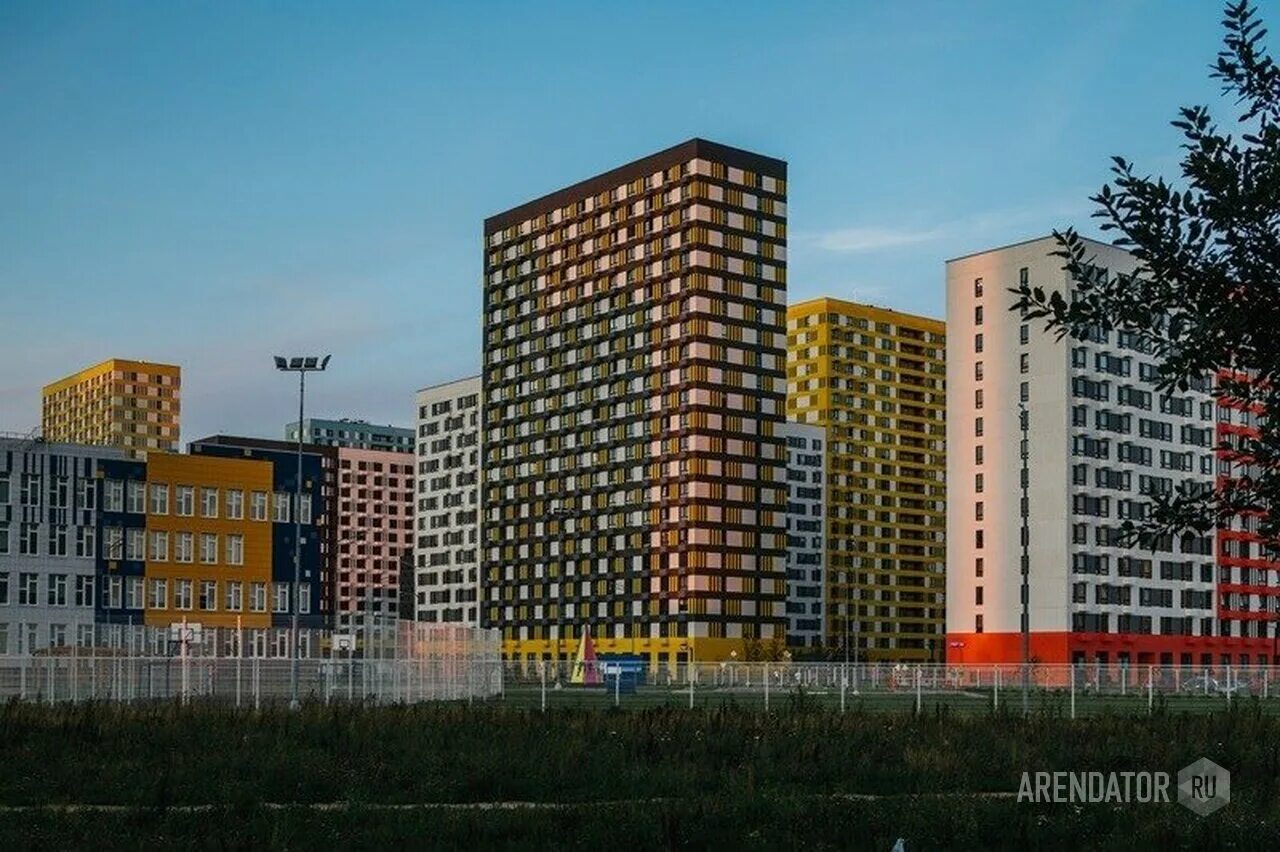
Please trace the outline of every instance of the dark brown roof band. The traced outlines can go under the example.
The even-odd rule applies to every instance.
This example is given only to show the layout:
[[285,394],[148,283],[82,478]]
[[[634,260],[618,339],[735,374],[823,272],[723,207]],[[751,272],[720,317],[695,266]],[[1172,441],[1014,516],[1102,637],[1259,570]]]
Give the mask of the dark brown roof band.
[[672,147],[616,168],[485,219],[484,230],[486,236],[496,231],[603,191],[608,190],[632,180],[696,158],[701,158],[784,180],[787,174],[787,161],[762,155],[698,138],[694,138]]

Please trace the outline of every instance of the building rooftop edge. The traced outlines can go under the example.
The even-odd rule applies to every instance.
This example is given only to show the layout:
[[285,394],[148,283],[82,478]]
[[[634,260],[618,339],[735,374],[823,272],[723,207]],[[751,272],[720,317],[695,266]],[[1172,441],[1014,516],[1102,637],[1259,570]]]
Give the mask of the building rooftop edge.
[[456,379],[437,383],[419,388],[414,392],[420,394],[424,392],[461,383],[480,380],[482,376],[481,372],[463,377]]
[[[944,263],[950,263],[982,255],[1019,247],[1038,242],[1054,239],[1052,234],[1025,239],[969,253],[946,259]],[[1122,247],[1085,236],[1079,236],[1083,241],[1104,247],[1121,251],[1128,251]]]
[[786,179],[787,161],[695,137],[678,144],[579,181],[488,217],[484,222],[484,231],[486,235],[498,229],[523,220],[541,212],[558,207],[571,200],[576,200],[671,165],[703,155],[722,161],[728,164]]
[[909,312],[873,304],[853,301],[830,296],[820,296],[787,305],[788,315],[792,311],[807,306],[824,302],[832,302],[847,306],[892,314],[936,324],[945,327],[945,320],[938,318]]

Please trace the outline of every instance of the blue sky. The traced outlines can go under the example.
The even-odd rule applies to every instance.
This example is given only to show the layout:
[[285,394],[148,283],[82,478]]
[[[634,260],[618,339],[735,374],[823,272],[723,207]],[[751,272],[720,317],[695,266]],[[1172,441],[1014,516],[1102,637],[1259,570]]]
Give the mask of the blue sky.
[[1218,48],[1220,8],[1215,2],[618,3],[0,2],[0,430],[28,430],[39,421],[40,385],[109,355],[177,362],[184,368],[183,440],[217,431],[276,435],[291,415],[293,385],[270,367],[272,353],[333,352],[330,373],[310,383],[310,412],[408,423],[416,388],[479,370],[481,220],[546,192],[696,135],[789,160],[790,299],[832,295],[941,316],[944,259],[1087,221],[1087,197],[1106,178],[1109,155],[1123,153],[1151,171],[1172,172],[1179,140],[1167,123],[1183,103],[1206,102],[1228,117],[1205,70]]

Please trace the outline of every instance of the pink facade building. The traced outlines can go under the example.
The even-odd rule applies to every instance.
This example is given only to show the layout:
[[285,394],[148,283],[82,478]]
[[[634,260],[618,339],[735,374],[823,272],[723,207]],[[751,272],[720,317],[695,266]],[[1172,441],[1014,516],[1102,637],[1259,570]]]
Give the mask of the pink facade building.
[[340,630],[365,636],[368,629],[395,619],[398,613],[400,576],[404,560],[411,559],[413,527],[413,455],[401,452],[338,447],[337,519],[334,600],[335,627]]

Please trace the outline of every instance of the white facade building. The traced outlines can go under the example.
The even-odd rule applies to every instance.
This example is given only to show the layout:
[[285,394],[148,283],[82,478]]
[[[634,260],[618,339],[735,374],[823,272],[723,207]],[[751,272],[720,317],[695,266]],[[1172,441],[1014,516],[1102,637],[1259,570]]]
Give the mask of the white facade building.
[[429,622],[478,626],[479,550],[480,393],[482,384],[479,375],[419,390],[417,395],[418,417],[417,425],[415,531],[415,618]]
[[[1043,238],[951,260],[947,264],[947,534],[947,658],[957,662],[1021,661],[1021,572],[1024,534],[1029,562],[1029,623],[1032,659],[1044,662],[1199,663],[1210,645],[1195,638],[1214,636],[1214,535],[1160,542],[1155,551],[1119,545],[1120,524],[1147,511],[1152,495],[1188,483],[1208,488],[1214,479],[1215,407],[1203,387],[1165,397],[1154,389],[1154,362],[1146,347],[1126,333],[1098,330],[1087,342],[1057,337],[1010,308],[1016,298],[1008,291],[1022,282],[1067,293],[1071,287],[1053,238]],[[1090,241],[1097,276],[1131,276],[1137,264],[1127,251]],[[1020,427],[1020,404],[1028,416],[1025,451]],[[1023,504],[1023,451],[1026,457],[1026,500]]]
[[787,645],[795,647],[821,647],[824,632],[826,579],[824,570],[826,510],[825,428],[786,421],[778,432],[786,441],[787,465],[787,514],[786,593]]

